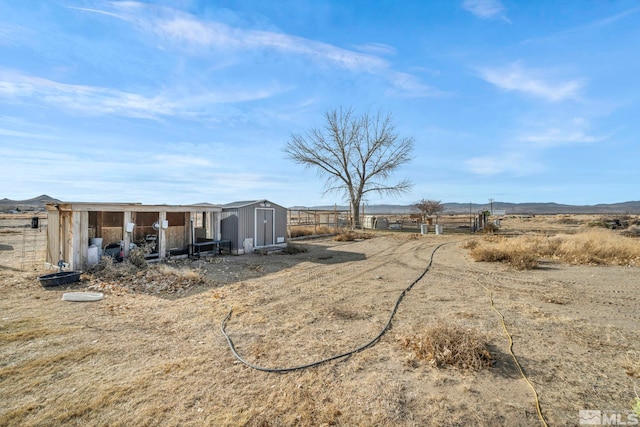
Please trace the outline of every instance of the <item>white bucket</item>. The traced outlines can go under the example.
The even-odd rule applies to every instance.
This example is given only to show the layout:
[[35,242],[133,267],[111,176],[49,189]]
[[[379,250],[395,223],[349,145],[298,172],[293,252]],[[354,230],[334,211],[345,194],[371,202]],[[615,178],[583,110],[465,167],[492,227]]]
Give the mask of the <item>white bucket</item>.
[[99,251],[97,246],[96,245],[92,245],[88,247],[88,251],[87,262],[89,267],[91,267],[99,263]]
[[428,224],[421,224],[421,234],[426,235],[424,234],[428,234]]
[[90,238],[89,242],[90,246],[96,246],[98,251],[98,260],[101,259],[103,252],[103,248],[102,246],[103,242],[103,238]]
[[443,225],[439,224],[436,224],[435,227],[435,234],[439,235],[442,234],[443,234]]

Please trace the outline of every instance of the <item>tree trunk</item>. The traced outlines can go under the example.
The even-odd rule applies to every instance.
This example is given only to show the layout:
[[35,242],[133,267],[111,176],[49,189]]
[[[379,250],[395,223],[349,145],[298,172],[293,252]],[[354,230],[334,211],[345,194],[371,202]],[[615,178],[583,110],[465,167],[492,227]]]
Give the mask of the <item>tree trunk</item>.
[[359,228],[361,227],[360,218],[360,199],[358,198],[354,199],[352,198],[351,204],[353,223],[354,228]]

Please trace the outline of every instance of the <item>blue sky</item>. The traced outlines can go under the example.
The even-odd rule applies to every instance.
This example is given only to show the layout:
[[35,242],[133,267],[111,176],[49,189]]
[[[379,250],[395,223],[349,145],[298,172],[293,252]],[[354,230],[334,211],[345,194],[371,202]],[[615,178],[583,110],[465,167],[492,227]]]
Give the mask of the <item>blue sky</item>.
[[350,106],[357,112],[391,112],[399,135],[415,137],[414,159],[399,170],[396,179],[411,178],[414,189],[398,198],[369,197],[367,203],[411,204],[423,198],[452,202],[548,202],[590,204],[640,200],[640,143],[640,3],[636,1],[567,0],[313,1],[160,1],[156,2],[7,0],[0,2],[0,169],[3,175],[0,198],[25,199],[45,193],[64,200],[185,204],[203,202],[219,203],[264,198],[286,206],[342,203],[340,194],[323,195],[322,180],[312,171],[289,161],[282,150],[291,135],[322,125],[324,111]]

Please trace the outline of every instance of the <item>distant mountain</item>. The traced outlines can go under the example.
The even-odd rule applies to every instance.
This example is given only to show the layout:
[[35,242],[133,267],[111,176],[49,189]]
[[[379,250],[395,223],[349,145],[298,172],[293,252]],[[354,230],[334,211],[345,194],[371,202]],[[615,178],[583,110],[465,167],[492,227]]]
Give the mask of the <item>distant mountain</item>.
[[39,211],[44,210],[45,204],[50,203],[60,203],[61,201],[57,199],[51,197],[47,195],[42,195],[35,198],[24,200],[17,201],[4,198],[0,200],[0,211],[4,212],[17,211]]
[[[493,211],[505,211],[506,215],[514,214],[518,215],[535,214],[621,214],[625,213],[632,214],[640,214],[640,201],[629,201],[620,203],[588,205],[572,205],[553,203],[521,203],[493,202]],[[378,205],[364,205],[364,214],[403,214],[418,213],[411,205],[395,205],[382,204]],[[445,213],[476,213],[480,211],[491,211],[491,204],[453,203],[443,203]],[[291,209],[304,209],[333,210],[334,205],[327,206],[303,207],[298,206]],[[347,211],[350,206],[338,205],[335,209],[339,211]]]
[[[587,205],[573,205],[553,203],[521,203],[493,202],[493,211],[505,211],[506,215],[555,214],[640,214],[640,201],[629,201],[620,203]],[[61,203],[61,201],[45,194],[32,199],[16,201],[5,198],[0,200],[0,212],[21,211],[43,211],[46,203]],[[409,214],[418,212],[410,205],[377,204],[379,205],[364,205],[364,214]],[[491,204],[459,203],[452,202],[443,204],[444,208],[444,214],[451,213],[462,214],[472,212],[491,211]],[[298,206],[288,208],[302,210],[331,210],[346,211],[350,209],[348,205],[326,205],[310,207]]]

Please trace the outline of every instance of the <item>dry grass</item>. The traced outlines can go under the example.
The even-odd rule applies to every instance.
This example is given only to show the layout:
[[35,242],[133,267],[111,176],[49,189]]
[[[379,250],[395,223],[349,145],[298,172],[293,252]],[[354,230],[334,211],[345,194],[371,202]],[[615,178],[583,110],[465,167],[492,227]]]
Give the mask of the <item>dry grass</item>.
[[504,262],[518,269],[532,269],[537,267],[540,259],[546,259],[557,260],[573,264],[592,265],[640,265],[640,245],[637,240],[603,229],[593,229],[573,235],[544,236],[540,235],[527,235],[516,237],[505,237],[489,236],[481,240],[467,243],[464,247],[470,250],[471,255],[476,261],[495,262]]
[[290,236],[292,238],[304,236],[317,235],[332,234],[334,233],[334,229],[328,226],[298,226],[294,227],[291,227]]
[[466,245],[475,261],[492,262],[503,262],[508,264],[517,269],[523,270],[528,269],[532,269],[538,266],[538,262],[537,241],[529,238],[511,238],[491,236],[480,241],[476,240],[473,244],[470,242]]
[[631,350],[626,353],[626,361],[623,366],[627,375],[636,378],[640,378],[640,352]]
[[[254,371],[236,362],[219,330],[220,320],[235,306],[229,329],[241,353],[250,356],[262,351],[258,362],[267,366],[291,366],[349,350],[379,331],[398,292],[421,272],[433,248],[433,239],[397,233],[391,236],[376,232],[376,239],[355,244],[333,244],[325,240],[308,243],[309,256],[264,256],[222,257],[149,266],[147,270],[112,281],[123,286],[150,283],[146,275],[160,274],[159,286],[175,275],[192,276],[201,265],[213,282],[229,276],[227,285],[189,293],[185,299],[138,292],[111,293],[98,303],[71,303],[59,300],[64,289],[43,289],[32,273],[0,272],[0,358],[0,426],[84,425],[101,426],[158,425],[272,426],[343,425],[411,426],[420,425],[536,425],[533,402],[528,390],[514,374],[497,321],[481,286],[469,286],[472,279],[464,253],[455,245],[445,246],[435,257],[436,268],[404,300],[393,327],[400,338],[425,332],[425,318],[455,319],[468,312],[462,323],[491,336],[491,354],[495,359],[494,368],[475,371],[454,368],[436,369],[399,341],[382,340],[378,345],[340,361],[281,376]],[[534,273],[535,281],[489,264],[474,266],[480,283],[497,287],[496,298],[515,328],[516,349],[540,394],[542,409],[551,425],[576,424],[578,403],[585,401],[585,386],[597,385],[589,397],[591,407],[630,408],[634,396],[629,384],[639,382],[623,370],[627,350],[638,351],[636,268],[562,267]],[[567,305],[541,305],[541,297],[567,301]],[[243,274],[255,265],[261,268],[261,276]],[[316,262],[330,250],[333,262]]]
[[127,258],[127,262],[129,263],[139,270],[145,270],[148,266],[145,256],[150,252],[150,248],[144,247],[137,247],[132,249],[129,254]]
[[208,284],[208,280],[201,270],[184,267],[182,268],[164,263],[148,265],[145,260],[143,269],[129,262],[114,264],[110,257],[103,257],[100,262],[89,271],[90,289],[103,292],[120,294],[130,292],[152,294],[174,294],[178,296],[186,296],[185,291],[196,286]]
[[403,338],[402,342],[404,346],[412,351],[415,358],[428,361],[431,365],[438,367],[452,366],[460,369],[477,370],[492,367],[492,357],[487,348],[484,337],[479,333],[455,323],[447,323],[441,320],[425,329],[423,333]]
[[358,232],[352,231],[347,231],[336,235],[333,239],[334,241],[347,242],[358,240],[364,240],[369,239],[375,237],[373,234],[369,233]]
[[288,243],[286,247],[283,249],[282,253],[285,254],[292,255],[300,253],[304,253],[308,251],[307,250],[306,248],[302,246],[289,243]]

